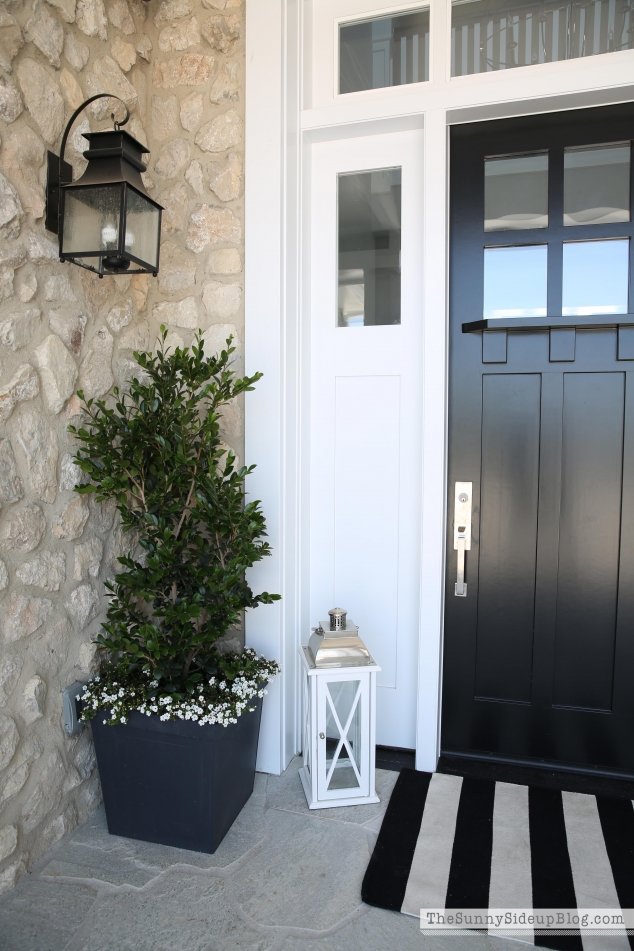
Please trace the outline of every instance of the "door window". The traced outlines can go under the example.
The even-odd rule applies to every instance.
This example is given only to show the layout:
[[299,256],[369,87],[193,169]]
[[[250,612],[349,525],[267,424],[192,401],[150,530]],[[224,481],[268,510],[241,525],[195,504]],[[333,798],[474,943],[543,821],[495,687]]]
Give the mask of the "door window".
[[338,302],[337,325],[341,327],[359,327],[372,325],[401,324],[401,168],[392,168],[373,171],[339,174],[338,179]]
[[571,316],[624,314],[628,312],[629,239],[611,239],[591,241],[564,242],[563,249],[562,316]]
[[344,94],[364,90],[422,82],[429,80],[429,9],[422,9],[412,13],[378,18],[339,26],[339,93]]
[[524,155],[485,158],[485,231],[518,230],[548,227],[548,153],[532,153]]
[[534,317],[547,316],[547,245],[536,245],[509,247],[484,248],[484,318],[519,317]]
[[630,143],[618,143],[611,145],[588,148],[566,149],[564,153],[564,226],[628,222],[630,218]]

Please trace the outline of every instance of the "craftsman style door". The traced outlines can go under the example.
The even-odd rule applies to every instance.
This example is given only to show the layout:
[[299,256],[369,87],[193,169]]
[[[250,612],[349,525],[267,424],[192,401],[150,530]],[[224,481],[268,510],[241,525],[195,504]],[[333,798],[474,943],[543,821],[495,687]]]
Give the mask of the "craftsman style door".
[[634,322],[631,140],[634,136],[634,105],[628,105],[453,127],[451,141],[450,387],[447,564],[442,737],[442,752],[634,774]]

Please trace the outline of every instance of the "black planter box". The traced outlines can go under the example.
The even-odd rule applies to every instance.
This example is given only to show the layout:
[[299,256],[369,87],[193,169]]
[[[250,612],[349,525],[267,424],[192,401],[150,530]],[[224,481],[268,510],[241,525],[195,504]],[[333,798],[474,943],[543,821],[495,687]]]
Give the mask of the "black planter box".
[[162,722],[157,714],[148,716],[133,711],[125,725],[104,725],[110,711],[100,711],[92,722],[92,726],[108,827],[111,834],[207,853],[214,853],[253,791],[262,701],[256,697],[254,713],[245,711],[234,724],[224,727],[218,724],[199,726],[197,722],[176,720]]

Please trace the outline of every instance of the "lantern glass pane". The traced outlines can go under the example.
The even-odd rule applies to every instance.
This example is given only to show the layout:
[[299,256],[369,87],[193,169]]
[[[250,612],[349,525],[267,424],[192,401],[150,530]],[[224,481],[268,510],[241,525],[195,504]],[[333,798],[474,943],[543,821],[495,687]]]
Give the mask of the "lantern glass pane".
[[129,187],[127,188],[126,211],[125,251],[144,262],[151,268],[156,267],[158,260],[159,234],[160,211],[152,202]]
[[118,251],[121,202],[121,185],[80,188],[70,188],[65,190],[63,228],[62,253],[80,255]]
[[327,788],[331,790],[360,788],[361,755],[361,685],[359,680],[331,682],[327,684],[326,723],[326,771],[330,777]]

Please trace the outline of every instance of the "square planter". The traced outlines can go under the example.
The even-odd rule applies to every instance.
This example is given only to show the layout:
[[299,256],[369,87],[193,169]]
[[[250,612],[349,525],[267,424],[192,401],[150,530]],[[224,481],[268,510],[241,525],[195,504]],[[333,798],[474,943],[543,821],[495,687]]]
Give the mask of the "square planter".
[[262,702],[261,698],[254,698],[254,713],[245,711],[234,724],[225,727],[216,724],[200,726],[194,721],[171,720],[162,722],[157,714],[148,716],[133,711],[125,725],[106,726],[107,712],[101,710],[92,722],[92,726],[108,827],[111,834],[207,853],[214,853],[253,791]]

